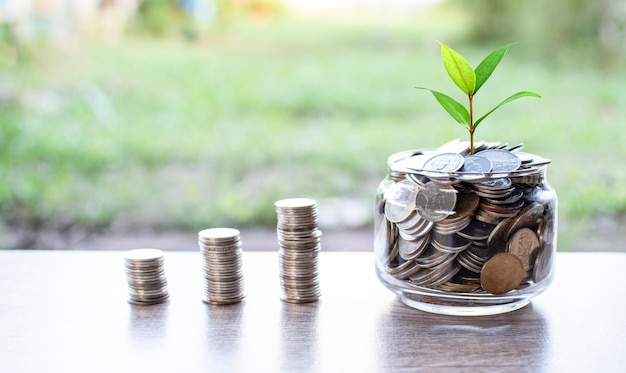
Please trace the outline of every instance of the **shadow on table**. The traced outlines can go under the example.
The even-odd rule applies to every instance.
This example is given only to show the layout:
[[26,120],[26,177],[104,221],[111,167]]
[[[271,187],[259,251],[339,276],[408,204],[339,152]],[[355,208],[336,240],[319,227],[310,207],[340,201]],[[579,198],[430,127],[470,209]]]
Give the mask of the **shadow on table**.
[[[490,367],[505,366],[511,369],[517,367],[521,370],[541,369],[550,353],[547,349],[550,338],[547,322],[543,315],[530,304],[522,309],[510,313],[488,316],[446,316],[432,314],[412,309],[397,300],[393,304],[387,313],[380,318],[377,330],[377,345],[382,372],[388,367],[416,368],[421,367]],[[407,362],[411,362],[412,366],[407,366]]]

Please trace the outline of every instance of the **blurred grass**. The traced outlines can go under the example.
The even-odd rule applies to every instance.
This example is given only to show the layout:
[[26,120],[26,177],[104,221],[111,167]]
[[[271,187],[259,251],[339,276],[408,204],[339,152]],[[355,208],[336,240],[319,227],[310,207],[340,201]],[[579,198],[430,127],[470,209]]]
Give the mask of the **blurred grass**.
[[[438,39],[466,55],[473,65],[496,46],[471,44],[463,40],[463,15],[434,8],[408,17],[341,19],[290,17],[234,20],[194,43],[174,38],[149,39],[136,36],[116,41],[86,40],[77,49],[47,49],[23,64],[3,69],[0,75],[0,205],[5,230],[24,224],[34,229],[62,230],[77,226],[88,230],[118,227],[130,230],[147,226],[158,229],[193,229],[217,225],[255,226],[275,224],[274,200],[294,196],[309,196],[319,199],[339,197],[372,201],[378,183],[386,174],[386,156],[401,150],[437,146],[454,138],[467,138],[466,131],[448,117],[430,95],[413,88],[418,85],[452,93],[456,91],[440,63]],[[526,144],[525,150],[553,159],[548,178],[559,194],[561,218],[569,232],[559,237],[565,250],[576,238],[577,226],[597,216],[626,213],[625,136],[623,129],[625,71],[605,71],[589,66],[578,66],[576,59],[557,63],[534,59],[523,47],[513,46],[476,101],[477,112],[483,112],[517,90],[533,90],[545,96],[541,100],[523,99],[496,112],[477,130],[477,139]]]

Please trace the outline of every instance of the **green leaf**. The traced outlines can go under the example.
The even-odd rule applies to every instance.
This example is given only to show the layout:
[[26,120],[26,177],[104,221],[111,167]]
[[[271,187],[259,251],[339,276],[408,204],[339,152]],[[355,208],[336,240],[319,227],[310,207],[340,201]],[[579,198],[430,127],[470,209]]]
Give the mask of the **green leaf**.
[[440,92],[435,91],[427,88],[420,87],[416,87],[416,88],[430,91],[443,108],[459,123],[465,127],[469,129],[470,125],[470,118],[469,113],[465,107],[461,104],[455,100],[448,96]]
[[475,91],[476,77],[474,70],[465,58],[455,51],[444,44],[440,42],[442,59],[446,70],[453,81],[460,89],[468,95],[471,95]]
[[480,118],[474,123],[474,128],[475,128],[489,115],[497,109],[502,106],[510,102],[523,97],[528,97],[528,96],[541,98],[542,97],[538,94],[533,92],[526,91],[522,91],[514,94],[504,100],[495,107]]
[[508,44],[494,51],[490,54],[479,64],[475,70],[476,79],[476,83],[473,92],[474,95],[489,78],[504,56],[508,48],[513,44]]

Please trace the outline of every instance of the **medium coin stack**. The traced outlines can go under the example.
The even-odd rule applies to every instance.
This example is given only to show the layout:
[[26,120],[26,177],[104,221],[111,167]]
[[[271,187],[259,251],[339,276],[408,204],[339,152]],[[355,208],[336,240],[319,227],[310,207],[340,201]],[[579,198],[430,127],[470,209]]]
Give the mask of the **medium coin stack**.
[[242,263],[242,243],[240,239],[240,233],[237,229],[229,228],[213,228],[203,230],[198,233],[198,242],[202,257],[203,264],[204,286],[204,291],[202,300],[206,303],[219,305],[236,303],[241,301],[244,297],[244,287]]
[[[454,142],[451,149],[438,149],[431,153],[416,153],[397,161],[396,165],[401,171],[396,173],[394,181],[385,191],[380,212],[384,217],[387,235],[385,259],[386,273],[416,285],[453,292],[507,291],[517,287],[524,280],[539,282],[547,276],[550,270],[555,212],[551,193],[543,193],[541,186],[543,179],[542,168],[549,160],[518,151],[522,145],[510,147],[496,143],[478,143],[476,155],[467,155],[469,149],[465,143]],[[520,266],[514,271],[503,271],[504,266]],[[506,253],[511,255],[495,258],[498,253]],[[507,285],[493,283],[495,278]],[[493,263],[486,265],[493,258]]]
[[281,295],[282,300],[293,303],[303,303],[317,301],[321,295],[319,281],[318,258],[321,247],[320,239],[322,234],[318,227],[318,215],[316,201],[308,198],[292,198],[277,201],[275,205],[277,216],[277,235],[279,246],[279,260]]
[[144,305],[149,305],[163,302],[169,298],[168,286],[164,269],[164,256],[161,250],[149,248],[142,248],[128,251],[124,256],[125,266],[125,270],[129,292],[129,301],[131,304]]

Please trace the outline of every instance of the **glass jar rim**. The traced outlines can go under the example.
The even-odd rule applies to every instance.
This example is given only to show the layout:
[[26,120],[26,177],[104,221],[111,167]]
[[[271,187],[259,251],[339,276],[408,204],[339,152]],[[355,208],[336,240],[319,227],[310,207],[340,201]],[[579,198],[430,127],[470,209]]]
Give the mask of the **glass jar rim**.
[[538,156],[534,154],[516,150],[510,152],[518,157],[522,162],[521,166],[515,170],[507,171],[474,172],[464,171],[446,171],[426,169],[418,167],[411,167],[406,164],[408,159],[417,156],[426,156],[433,157],[437,155],[446,153],[440,151],[436,148],[424,148],[401,151],[388,156],[387,163],[390,174],[412,174],[436,178],[468,179],[474,181],[480,181],[476,179],[488,179],[510,177],[520,177],[540,173],[546,170],[547,165],[551,163],[550,159]]

